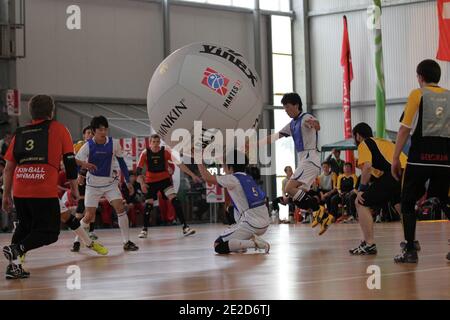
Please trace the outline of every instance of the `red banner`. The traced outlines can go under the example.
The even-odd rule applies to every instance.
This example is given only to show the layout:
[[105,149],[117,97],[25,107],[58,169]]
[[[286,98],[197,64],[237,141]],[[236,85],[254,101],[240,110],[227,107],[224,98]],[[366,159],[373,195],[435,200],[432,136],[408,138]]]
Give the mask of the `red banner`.
[[437,55],[437,59],[444,61],[450,61],[450,0],[437,0],[438,11],[439,31],[439,46]]
[[120,138],[120,144],[124,152],[124,159],[126,163],[129,170],[135,171],[138,163],[141,152],[147,147],[149,147],[149,138],[139,137],[140,138],[135,137],[131,138]]
[[[353,79],[353,72],[351,55],[349,39],[347,23],[347,19],[345,15],[343,18],[344,26],[343,38],[341,54],[341,65],[343,68],[343,101],[344,123],[344,138],[347,139],[352,138],[351,110],[351,99],[350,90],[351,82]],[[346,153],[346,161],[353,163],[353,152],[349,150]]]

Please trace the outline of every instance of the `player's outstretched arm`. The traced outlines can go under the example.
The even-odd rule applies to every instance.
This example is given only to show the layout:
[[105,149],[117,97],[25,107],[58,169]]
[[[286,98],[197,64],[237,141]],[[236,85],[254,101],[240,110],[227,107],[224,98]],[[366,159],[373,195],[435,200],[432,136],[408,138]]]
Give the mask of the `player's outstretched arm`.
[[204,164],[199,164],[197,165],[201,176],[205,182],[206,181],[208,183],[217,185],[218,183],[218,182],[215,176],[212,175],[206,168]]
[[184,164],[180,162],[177,164],[181,171],[182,171],[187,174],[192,178],[194,182],[199,183],[201,182],[201,179],[196,175]]
[[278,132],[271,135],[261,139],[258,142],[258,147],[261,147],[270,144],[274,142],[282,137],[279,133],[280,132]]

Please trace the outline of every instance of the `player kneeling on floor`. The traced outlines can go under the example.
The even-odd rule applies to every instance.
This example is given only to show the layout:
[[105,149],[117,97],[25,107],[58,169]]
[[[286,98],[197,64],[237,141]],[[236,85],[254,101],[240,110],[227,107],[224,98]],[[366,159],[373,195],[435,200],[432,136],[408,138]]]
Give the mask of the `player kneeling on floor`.
[[269,213],[266,204],[266,195],[256,183],[252,177],[246,173],[247,165],[247,160],[244,154],[234,150],[232,155],[228,155],[227,160],[233,160],[224,165],[225,176],[214,176],[209,173],[203,164],[198,165],[199,170],[202,177],[208,183],[219,185],[227,189],[234,205],[235,215],[238,218],[236,224],[227,229],[214,243],[215,252],[221,254],[227,254],[231,252],[245,252],[248,248],[263,249],[267,254],[270,249],[270,244],[258,236],[260,236],[265,233],[270,223]]

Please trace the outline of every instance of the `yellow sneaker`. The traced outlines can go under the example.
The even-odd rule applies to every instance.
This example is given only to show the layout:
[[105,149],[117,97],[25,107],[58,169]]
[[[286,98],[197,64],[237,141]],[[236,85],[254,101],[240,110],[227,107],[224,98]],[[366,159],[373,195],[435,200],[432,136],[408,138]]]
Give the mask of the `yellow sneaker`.
[[319,236],[325,233],[330,225],[334,222],[334,217],[330,214],[328,214],[328,216],[324,218],[321,222],[321,228],[319,234]]
[[101,255],[107,255],[108,253],[108,249],[101,244],[97,242],[93,241],[91,245],[88,248],[96,252]]
[[313,212],[313,221],[311,227],[314,228],[320,223],[325,212],[325,209],[321,204],[318,211]]

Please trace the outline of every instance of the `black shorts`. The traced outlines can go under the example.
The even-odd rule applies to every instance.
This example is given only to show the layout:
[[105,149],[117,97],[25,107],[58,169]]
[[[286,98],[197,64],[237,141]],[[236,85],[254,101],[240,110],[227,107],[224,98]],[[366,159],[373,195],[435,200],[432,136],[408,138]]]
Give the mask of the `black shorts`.
[[399,204],[401,197],[401,185],[399,181],[395,180],[392,176],[390,172],[385,172],[381,177],[373,179],[373,181],[370,185],[368,189],[364,192],[362,196],[364,200],[363,206],[373,208],[381,208],[385,206],[389,202],[393,205]]
[[146,199],[152,199],[156,201],[158,198],[158,192],[161,191],[161,192],[163,199],[167,199],[165,192],[168,188],[173,188],[173,184],[172,179],[168,178],[163,180],[151,183],[147,183],[148,190],[146,195]]
[[17,218],[21,227],[28,231],[34,230],[35,231],[39,231],[45,233],[54,233],[59,234],[60,230],[61,216],[60,211],[59,198],[18,198],[14,197],[14,202],[17,213]]
[[[427,198],[435,197],[439,199],[442,207],[445,211],[448,200],[448,195],[450,179],[450,167],[426,166],[422,166],[407,164],[403,177],[401,198],[402,200],[402,210],[403,212],[403,207],[408,208],[415,205],[418,200],[427,192]],[[429,180],[428,189],[424,188]]]

